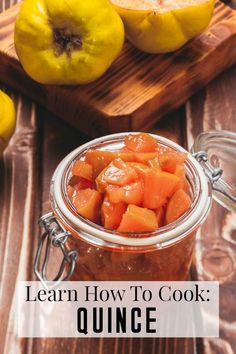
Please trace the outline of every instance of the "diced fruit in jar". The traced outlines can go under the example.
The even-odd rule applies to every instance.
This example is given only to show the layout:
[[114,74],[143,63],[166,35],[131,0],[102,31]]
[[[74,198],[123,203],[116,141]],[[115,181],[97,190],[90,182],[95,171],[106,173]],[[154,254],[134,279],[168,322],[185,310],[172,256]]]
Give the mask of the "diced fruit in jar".
[[76,160],[72,168],[72,174],[75,176],[81,177],[87,180],[91,181],[93,176],[93,170],[92,165],[84,161],[78,160]]
[[158,226],[158,227],[162,227],[164,225],[165,221],[165,209],[163,206],[155,210],[157,220]]
[[71,199],[76,195],[77,191],[84,189],[92,188],[93,182],[81,177],[76,176],[72,176],[69,181],[68,185],[67,186],[67,192],[70,199]]
[[180,178],[180,180],[176,188],[176,190],[178,189],[182,189],[186,192],[190,191],[189,190],[189,184],[187,180],[186,175],[185,169],[183,165],[177,165],[176,169],[174,173],[174,174]]
[[139,178],[142,179],[144,179],[145,175],[149,169],[150,168],[146,165],[142,163],[134,162],[128,162],[127,165],[128,165],[134,169],[137,173]]
[[155,138],[154,138],[149,134],[145,133],[142,133],[138,134],[129,135],[125,138],[124,143],[125,141],[125,146],[132,151],[136,152],[140,152],[144,153],[149,152],[154,152],[157,150],[158,146],[158,144]]
[[134,161],[145,164],[148,164],[149,160],[153,159],[157,157],[158,157],[158,153],[156,152],[149,152],[145,153],[135,153],[134,156]]
[[76,176],[72,176],[69,181],[69,185],[73,187],[75,190],[79,190],[83,189],[92,188],[93,184],[93,182],[84,178]]
[[189,195],[183,190],[182,189],[178,189],[171,198],[167,206],[166,213],[166,224],[169,224],[175,221],[185,213],[190,208],[191,204],[191,199]]
[[78,213],[85,218],[89,219],[90,221],[97,222],[99,221],[99,217],[102,200],[102,196],[101,193],[96,190],[87,188],[89,189],[80,190],[74,197],[73,196],[72,202]]
[[94,150],[88,150],[86,153],[85,157],[85,161],[91,164],[93,168],[93,173],[94,173],[93,177],[96,178],[99,173],[114,159],[114,155],[113,152],[108,151]]
[[131,183],[136,181],[138,179],[138,175],[134,168],[133,168],[118,158],[113,161],[103,170],[101,172],[96,179],[96,182],[97,190],[103,192],[106,190],[107,186],[111,184],[112,185],[123,186]]
[[163,153],[159,156],[159,160],[160,166],[162,170],[170,173],[174,173],[176,169],[177,165],[180,165],[184,163],[187,157],[187,155],[183,153],[173,152],[175,151],[169,152],[171,151]]
[[130,152],[118,151],[120,150],[114,151],[92,150],[88,150],[86,153],[85,157],[85,161],[89,163],[93,166],[93,173],[94,171],[93,177],[96,178],[102,170],[108,166],[114,159],[121,158],[121,159],[126,162],[135,160],[134,159],[134,153]]
[[155,158],[148,161],[148,165],[152,168],[156,170],[161,170],[160,161],[159,163],[159,159],[160,158],[156,157]]
[[70,185],[68,185],[67,188],[67,193],[70,199],[72,199],[75,192],[75,189]]
[[110,229],[112,230],[117,229],[120,224],[123,215],[126,210],[127,206],[128,205],[122,202],[117,203],[113,203],[106,197],[105,196],[101,209],[101,216],[102,224],[105,228]]
[[127,204],[130,204],[141,205],[143,200],[143,184],[141,181],[137,181],[137,182],[121,187],[109,185],[106,190],[108,198],[111,202],[116,203],[123,202]]
[[173,174],[161,171],[157,171],[150,169],[145,177],[144,190],[143,206],[152,209],[157,209],[167,203],[167,199],[171,197],[180,179]]
[[156,230],[158,227],[157,219],[155,213],[155,212],[146,208],[139,207],[135,205],[129,205],[126,211],[123,216],[120,224],[117,230],[120,232],[150,232]]
[[67,194],[78,214],[110,230],[117,230],[123,232],[143,232],[155,230],[176,220],[191,207],[190,187],[186,177],[185,164],[187,154],[178,152],[169,147],[159,144],[153,136],[145,133],[129,134],[115,151],[94,149],[88,150],[82,158],[74,163],[71,168],[71,175],[67,187]]

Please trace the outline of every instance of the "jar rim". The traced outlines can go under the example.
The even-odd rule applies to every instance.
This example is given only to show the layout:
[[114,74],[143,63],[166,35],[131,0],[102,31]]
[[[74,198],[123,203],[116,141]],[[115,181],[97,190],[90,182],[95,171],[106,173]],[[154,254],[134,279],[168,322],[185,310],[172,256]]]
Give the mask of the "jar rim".
[[[189,211],[176,221],[155,231],[146,233],[121,233],[110,231],[83,218],[73,213],[66,204],[63,195],[63,182],[65,185],[65,173],[76,158],[85,151],[101,144],[107,144],[112,141],[123,140],[126,135],[135,134],[139,132],[127,132],[108,135],[95,139],[77,148],[65,157],[57,167],[52,178],[51,189],[51,197],[53,210],[57,216],[62,217],[69,226],[77,233],[83,234],[87,234],[99,239],[106,243],[125,246],[138,247],[161,245],[171,242],[175,242],[179,239],[184,237],[202,224],[209,212],[211,202],[210,191],[210,185],[199,162],[186,150],[176,143],[159,135],[151,134],[159,143],[172,148],[179,152],[183,152],[188,153],[186,162],[193,169],[199,184],[197,194]],[[139,238],[134,236],[139,234]]]

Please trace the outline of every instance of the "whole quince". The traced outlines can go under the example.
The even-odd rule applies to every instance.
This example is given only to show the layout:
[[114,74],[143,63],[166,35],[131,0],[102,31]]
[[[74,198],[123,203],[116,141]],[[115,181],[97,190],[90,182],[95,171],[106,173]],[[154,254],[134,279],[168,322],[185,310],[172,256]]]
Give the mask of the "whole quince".
[[214,0],[111,0],[114,7],[120,15],[124,23],[127,38],[132,42],[132,44],[141,50],[150,53],[164,53],[176,50],[183,46],[186,42],[204,30],[208,25],[212,17],[214,8]]
[[123,24],[119,16],[108,0],[25,0],[22,4],[15,25],[15,31],[14,35],[16,52],[24,69],[31,78],[41,83],[48,84],[84,84],[92,81],[96,79],[105,72],[120,52],[122,48],[124,40],[124,31]]
[[14,131],[15,127],[15,111],[14,104],[11,98],[6,94],[2,91],[0,89],[0,158],[10,139]]

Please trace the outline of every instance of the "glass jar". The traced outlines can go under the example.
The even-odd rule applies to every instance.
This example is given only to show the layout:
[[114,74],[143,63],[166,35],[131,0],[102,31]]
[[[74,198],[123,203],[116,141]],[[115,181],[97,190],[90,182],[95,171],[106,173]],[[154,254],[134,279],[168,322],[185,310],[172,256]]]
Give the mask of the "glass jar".
[[[191,208],[181,217],[176,221],[153,232],[146,233],[129,233],[123,234],[116,231],[110,231],[85,219],[76,213],[67,194],[67,188],[71,167],[74,161],[83,157],[88,149],[115,150],[122,148],[125,136],[135,133],[119,133],[96,139],[79,147],[64,158],[57,168],[52,178],[50,195],[53,212],[43,216],[40,220],[41,225],[46,229],[41,239],[35,261],[34,268],[37,277],[43,282],[47,280],[46,273],[47,264],[51,245],[60,247],[64,257],[57,276],[54,280],[65,280],[72,276],[72,280],[133,280],[142,281],[183,280],[187,279],[191,263],[196,232],[208,215],[212,199],[212,189],[216,191],[217,199],[227,207],[235,210],[235,199],[230,190],[223,181],[221,177],[223,171],[217,166],[213,166],[207,162],[207,152],[212,152],[212,145],[216,147],[215,139],[209,140],[209,133],[204,133],[198,137],[193,148],[193,154],[189,153],[185,163],[186,174],[189,183],[192,200]],[[187,152],[184,148],[168,139],[157,135],[153,135],[161,146],[169,147],[179,152]],[[211,132],[210,136],[220,134],[216,138],[221,139],[223,134],[232,134],[234,154],[236,150],[236,134],[227,132]],[[48,240],[42,269],[38,268],[43,245]],[[199,151],[204,144],[205,151]]]

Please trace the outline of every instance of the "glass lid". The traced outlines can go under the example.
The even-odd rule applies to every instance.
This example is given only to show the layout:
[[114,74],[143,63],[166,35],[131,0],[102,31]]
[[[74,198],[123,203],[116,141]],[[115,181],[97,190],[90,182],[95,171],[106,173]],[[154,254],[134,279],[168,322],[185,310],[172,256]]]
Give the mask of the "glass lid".
[[194,156],[199,162],[212,185],[213,198],[220,204],[229,210],[236,212],[236,133],[229,131],[224,131],[210,130],[202,133],[197,137],[191,150]]

